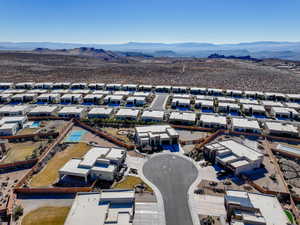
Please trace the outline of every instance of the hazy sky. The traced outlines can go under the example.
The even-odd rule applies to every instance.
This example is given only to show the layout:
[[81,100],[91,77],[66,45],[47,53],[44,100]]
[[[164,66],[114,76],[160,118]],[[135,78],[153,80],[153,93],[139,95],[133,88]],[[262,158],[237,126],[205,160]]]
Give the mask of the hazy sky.
[[300,0],[0,0],[0,41],[11,41],[16,42],[27,41],[39,41],[89,43],[116,43],[133,41],[138,42],[203,42],[224,43],[256,41],[300,41]]

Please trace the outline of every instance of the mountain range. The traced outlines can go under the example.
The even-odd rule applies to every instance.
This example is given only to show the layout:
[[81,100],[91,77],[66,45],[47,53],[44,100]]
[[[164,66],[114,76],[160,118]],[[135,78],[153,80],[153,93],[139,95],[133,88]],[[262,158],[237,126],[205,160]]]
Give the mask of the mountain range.
[[236,56],[250,56],[256,58],[277,58],[291,60],[300,60],[300,42],[283,42],[265,41],[263,42],[248,42],[233,44],[218,44],[194,42],[170,43],[159,43],[131,42],[120,44],[96,44],[74,43],[44,42],[0,42],[0,50],[16,50],[20,51],[33,50],[38,48],[57,49],[70,49],[83,47],[101,49],[109,51],[114,51],[138,53],[162,57],[207,57],[212,54],[219,54],[227,56],[233,55]]

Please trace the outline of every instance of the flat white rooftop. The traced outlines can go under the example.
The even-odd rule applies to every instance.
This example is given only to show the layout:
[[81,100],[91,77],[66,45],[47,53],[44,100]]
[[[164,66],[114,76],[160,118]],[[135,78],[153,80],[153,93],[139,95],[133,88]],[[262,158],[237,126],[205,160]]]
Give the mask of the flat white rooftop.
[[264,112],[266,111],[264,107],[265,106],[259,105],[247,104],[243,104],[242,107],[245,111],[249,111],[251,109],[255,112]]
[[106,100],[121,101],[123,100],[124,96],[122,95],[108,95],[103,99]]
[[240,158],[244,158],[254,161],[258,160],[263,157],[263,154],[245,145],[239,143],[233,140],[225,140],[217,143],[223,146],[232,151],[233,154],[238,156]]
[[245,104],[259,105],[259,102],[257,100],[253,99],[239,99],[238,101],[240,102],[238,103]]
[[127,100],[128,101],[132,101],[130,102],[136,101],[140,101],[145,102],[146,100],[146,98],[142,96],[130,96],[132,97],[128,97]]
[[8,117],[2,117],[0,120],[0,125],[4,124],[5,123],[12,123],[25,122],[23,121],[27,120],[27,116],[10,116]]
[[68,94],[64,94],[61,98],[62,99],[66,99],[77,98],[81,98],[82,96],[82,94],[79,94],[72,93]]
[[81,193],[77,193],[77,194],[70,211],[64,224],[65,225],[102,225],[107,224],[126,225],[130,225],[130,217],[133,216],[134,200],[135,199],[133,190],[102,190],[102,193],[91,192]]
[[163,120],[164,116],[164,111],[144,111],[141,117],[143,118],[147,118],[156,119]]
[[32,114],[37,113],[51,113],[55,112],[58,108],[57,106],[38,106],[36,107],[29,111],[31,112],[28,112]]
[[113,95],[118,96],[127,96],[131,93],[128,91],[115,91],[114,90]]
[[152,125],[148,126],[138,126],[134,129],[136,129],[136,132],[141,133],[145,133],[149,132],[156,133],[161,133],[165,132],[169,129],[174,129],[169,125]]
[[195,113],[191,113],[175,112],[171,112],[169,119],[172,120],[180,121],[184,121],[195,122],[196,120],[196,115]]
[[46,94],[42,94],[37,97],[38,99],[49,98],[59,98],[60,96],[60,94],[58,93],[44,93]]
[[79,107],[63,107],[59,112],[59,114],[65,114],[72,113],[70,114],[77,113],[81,113],[86,109]]
[[85,96],[84,95],[84,99],[92,99],[97,98],[95,99],[100,99],[104,96],[101,94],[89,94]]
[[214,101],[210,100],[201,100],[197,99],[196,101],[195,99],[195,104],[197,105],[201,105],[201,107],[213,107],[214,105]]
[[244,191],[240,191],[230,190],[231,191],[226,191],[225,199],[230,203],[237,204],[242,206],[254,208],[258,208],[267,225],[283,225],[288,224],[288,219],[283,210],[278,200],[275,196],[255,193],[248,193]]
[[228,107],[232,109],[239,109],[240,108],[238,104],[234,103],[224,102],[220,102],[218,105],[219,108],[224,108]]
[[190,99],[180,98],[173,98],[172,100],[172,104],[176,103],[184,105],[190,105],[191,101]]
[[300,99],[300,94],[286,94],[287,97],[291,99]]
[[173,98],[177,99],[175,98],[180,99],[189,99],[192,97],[188,94],[175,94],[171,95],[173,96]]
[[220,102],[229,102],[233,103],[237,101],[235,100],[237,99],[233,98],[220,96],[220,97],[215,98]]
[[108,115],[112,114],[113,110],[113,108],[97,107],[98,108],[93,108],[87,113],[90,115],[94,114],[95,115]]
[[202,114],[200,117],[200,121],[205,122],[203,123],[207,123],[218,124],[225,125],[227,124],[227,120],[225,116],[211,115],[206,114]]
[[1,106],[0,111],[1,113],[10,112],[22,112],[27,110],[31,108],[31,106],[27,105],[19,105],[13,106],[11,105],[7,105],[2,107]]
[[116,113],[116,116],[127,117],[127,116],[130,117],[137,117],[139,113],[139,110],[134,109],[130,109],[122,108]]
[[289,108],[300,109],[300,104],[299,103],[291,102],[285,102],[285,104],[284,102],[285,106]]
[[269,107],[274,106],[283,107],[283,104],[280,102],[270,101],[264,100],[266,101],[261,101],[261,103],[265,106]]
[[268,129],[272,131],[278,132],[285,133],[285,132],[298,134],[298,128],[295,126],[291,124],[287,124],[278,122],[266,122],[265,124],[267,128]]
[[213,101],[215,98],[216,97],[204,95],[197,95],[196,98],[198,100],[209,100]]
[[151,94],[148,92],[136,92],[132,95],[134,96],[141,97],[149,97]]
[[3,123],[5,124],[1,125],[0,129],[3,130],[7,130],[5,129],[11,130],[9,129],[14,129],[19,125],[16,123]]
[[296,110],[292,108],[276,107],[272,107],[271,109],[274,113],[279,114],[288,114],[292,113],[293,115],[297,115],[299,114]]
[[260,130],[260,128],[259,123],[255,120],[251,120],[243,118],[232,118],[232,126],[235,127],[250,129]]

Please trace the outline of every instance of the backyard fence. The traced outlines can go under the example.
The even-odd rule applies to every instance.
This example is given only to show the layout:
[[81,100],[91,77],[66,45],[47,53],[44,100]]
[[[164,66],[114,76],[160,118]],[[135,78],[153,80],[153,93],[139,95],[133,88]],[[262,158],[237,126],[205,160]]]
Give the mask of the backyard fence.
[[35,159],[26,160],[10,163],[0,164],[0,169],[9,169],[14,168],[27,166],[31,166],[35,164],[38,160],[37,158]]
[[80,121],[75,119],[74,121],[76,125],[81,127],[95,134],[96,134],[101,137],[117,145],[125,148],[129,150],[133,150],[135,147],[135,145],[131,144],[127,144],[124,142],[105,132],[98,129],[96,129]]

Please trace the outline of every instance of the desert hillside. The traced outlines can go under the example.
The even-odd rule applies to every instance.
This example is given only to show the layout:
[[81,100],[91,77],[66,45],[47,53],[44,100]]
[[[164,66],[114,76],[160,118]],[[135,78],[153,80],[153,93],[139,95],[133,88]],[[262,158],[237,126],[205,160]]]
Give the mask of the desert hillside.
[[2,82],[7,81],[17,82],[24,81],[33,81],[37,82],[50,81],[65,81],[74,82],[78,81],[91,82],[105,82],[150,84],[159,85],[164,84],[222,88],[248,90],[269,91],[287,92],[291,93],[300,92],[300,77],[291,70],[283,69],[279,69],[267,61],[260,62],[256,62],[228,59],[202,59],[180,58],[160,58],[125,56],[124,55],[116,57],[109,52],[110,56],[117,60],[108,60],[102,57],[108,55],[104,52],[97,53],[99,57],[91,57],[87,55],[78,55],[74,52],[71,54],[60,54],[51,51],[47,52],[32,51],[30,52],[0,52],[0,76]]

